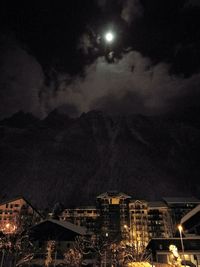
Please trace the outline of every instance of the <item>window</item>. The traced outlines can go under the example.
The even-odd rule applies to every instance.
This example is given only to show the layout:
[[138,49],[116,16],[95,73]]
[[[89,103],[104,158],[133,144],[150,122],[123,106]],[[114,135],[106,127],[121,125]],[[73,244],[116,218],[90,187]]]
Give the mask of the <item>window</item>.
[[7,209],[9,205],[9,204],[7,202],[6,207]]
[[19,204],[14,204],[15,207],[19,207]]

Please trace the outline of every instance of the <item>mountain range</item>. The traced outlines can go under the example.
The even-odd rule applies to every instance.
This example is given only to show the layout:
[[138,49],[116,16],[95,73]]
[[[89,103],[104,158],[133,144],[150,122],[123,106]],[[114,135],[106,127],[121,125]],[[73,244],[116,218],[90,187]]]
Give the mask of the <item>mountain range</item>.
[[10,117],[0,121],[0,201],[20,195],[26,198],[37,207],[43,208],[50,207],[57,202],[61,202],[67,207],[94,204],[96,196],[104,191],[115,190],[124,192],[136,199],[156,200],[168,196],[200,196],[200,184],[199,180],[200,170],[199,160],[200,142],[200,125],[198,120],[189,120],[188,116],[182,117],[178,115],[174,116],[163,116],[123,115],[108,115],[99,111],[91,111],[83,114],[77,118],[71,118],[54,110],[44,119],[39,119],[28,113],[19,112]]

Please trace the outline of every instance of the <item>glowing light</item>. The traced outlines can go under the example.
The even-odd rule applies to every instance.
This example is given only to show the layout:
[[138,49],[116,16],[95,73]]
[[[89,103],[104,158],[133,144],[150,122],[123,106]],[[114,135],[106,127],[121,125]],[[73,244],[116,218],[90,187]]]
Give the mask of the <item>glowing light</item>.
[[105,35],[105,40],[109,43],[110,43],[114,40],[114,36],[112,32],[107,32]]
[[8,223],[5,225],[7,229],[10,228],[10,223]]
[[181,231],[182,233],[183,229],[182,225],[178,225],[178,229],[180,233]]
[[15,232],[16,232],[17,228],[17,226],[12,223],[8,222],[5,224],[4,225],[0,230],[5,234],[11,234]]

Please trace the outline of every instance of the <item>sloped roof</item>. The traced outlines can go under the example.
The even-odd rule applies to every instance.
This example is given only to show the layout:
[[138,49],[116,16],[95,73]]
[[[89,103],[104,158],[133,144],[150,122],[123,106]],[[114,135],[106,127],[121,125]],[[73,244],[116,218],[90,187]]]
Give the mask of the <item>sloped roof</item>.
[[74,232],[75,232],[80,235],[86,235],[87,233],[87,229],[84,227],[78,226],[67,221],[62,221],[51,219],[47,220],[51,222],[59,225]]
[[130,204],[136,204],[137,203],[142,204],[146,204],[149,203],[145,200],[141,199],[132,199],[130,202]]
[[200,205],[200,200],[194,197],[166,197],[162,199],[167,203],[171,204],[180,203],[199,203]]
[[151,208],[156,208],[156,207],[160,208],[164,207],[165,209],[167,206],[164,202],[160,201],[151,201],[153,202],[148,202],[148,207]]
[[73,210],[78,210],[76,209],[87,210],[97,210],[96,206],[78,206],[72,209]]
[[67,221],[61,221],[52,219],[48,219],[41,222],[34,226],[30,229],[30,237],[35,240],[74,240],[75,237],[79,235],[83,236],[89,234],[86,228],[78,226]]
[[33,206],[25,197],[21,196],[16,196],[15,198],[7,199],[0,203],[0,207],[1,205],[5,205],[5,204],[13,202],[17,200],[22,199],[37,213],[41,218],[42,216],[38,210],[34,207]]
[[200,205],[198,205],[184,216],[181,220],[181,224],[182,224],[184,229],[189,233],[193,233],[200,234]]
[[9,199],[7,199],[0,203],[0,207],[2,205],[4,205],[11,202],[21,199],[22,199],[29,204],[31,204],[22,196],[16,196],[16,197]]
[[198,213],[200,213],[200,205],[197,206],[185,215],[181,220],[181,224],[183,224],[192,217]]
[[115,197],[127,199],[127,198],[131,198],[132,197],[122,192],[114,191],[108,191],[104,193],[103,193],[96,197],[99,198],[106,198]]

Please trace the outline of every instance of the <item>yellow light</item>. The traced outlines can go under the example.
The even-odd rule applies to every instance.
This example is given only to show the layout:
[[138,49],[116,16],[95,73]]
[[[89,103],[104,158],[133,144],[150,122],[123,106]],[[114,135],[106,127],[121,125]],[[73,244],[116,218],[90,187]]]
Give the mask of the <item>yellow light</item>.
[[10,227],[10,223],[8,223],[5,225],[7,229]]
[[182,233],[183,229],[182,225],[178,225],[178,229],[180,233],[181,231]]

